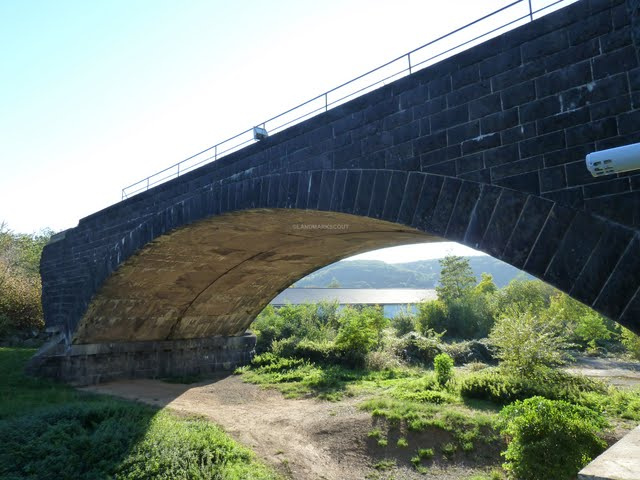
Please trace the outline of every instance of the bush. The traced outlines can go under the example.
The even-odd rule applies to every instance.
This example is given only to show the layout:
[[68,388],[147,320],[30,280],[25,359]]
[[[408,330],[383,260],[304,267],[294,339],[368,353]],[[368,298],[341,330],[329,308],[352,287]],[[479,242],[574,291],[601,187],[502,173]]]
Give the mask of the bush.
[[349,353],[355,357],[363,359],[365,354],[375,346],[377,341],[377,333],[370,323],[366,313],[353,308],[345,308],[342,313],[341,318],[341,323],[336,340],[336,346],[346,353]]
[[337,303],[322,302],[317,304],[291,305],[286,305],[277,309],[270,305],[265,308],[252,323],[251,329],[257,336],[256,352],[261,353],[270,350],[274,341],[285,339],[293,339],[294,344],[303,339],[315,341],[325,341],[334,340],[338,327]]
[[418,364],[426,366],[431,365],[437,355],[443,352],[443,346],[438,335],[426,337],[414,332],[411,332],[400,339],[394,346],[396,356],[409,363]]
[[441,353],[434,358],[434,371],[435,369],[437,383],[442,387],[446,385],[453,377],[453,367],[454,363],[452,358],[445,353]]
[[494,326],[489,336],[490,340],[498,349],[497,356],[506,370],[519,376],[536,376],[538,370],[563,364],[566,355],[565,351],[570,346],[556,324],[530,312],[519,313],[513,310],[510,315],[499,319]]
[[293,347],[292,356],[299,358],[307,359],[315,363],[337,364],[346,363],[343,352],[334,342],[315,342],[307,340],[302,340]]
[[39,277],[29,277],[16,270],[11,270],[0,262],[0,336],[15,330],[26,330],[31,329],[40,330],[44,327],[44,323],[41,302],[41,286]]
[[424,336],[430,336],[431,331],[444,332],[447,326],[447,307],[445,303],[439,300],[432,300],[430,301],[423,302],[418,305],[418,315],[416,321],[416,328],[418,332]]
[[364,365],[365,369],[370,370],[377,371],[394,369],[402,366],[402,363],[398,357],[387,351],[373,351],[366,354],[364,360]]
[[491,363],[495,360],[494,355],[495,353],[486,340],[471,340],[469,341],[455,342],[443,344],[443,348],[446,353],[453,358],[455,365],[461,365],[473,362]]
[[626,349],[631,355],[633,357],[640,360],[640,336],[637,335],[630,330],[623,328],[622,330],[621,339],[622,343]]
[[414,315],[408,311],[402,308],[391,320],[391,324],[394,329],[397,336],[400,337],[412,331],[417,327],[415,327],[416,319]]
[[504,405],[518,400],[522,400],[535,396],[539,396],[554,400],[563,400],[575,403],[586,403],[586,393],[597,393],[604,394],[607,390],[604,384],[581,376],[575,376],[552,370],[540,371],[537,378],[518,377],[513,375],[505,374],[494,368],[486,368],[465,377],[460,386],[460,394],[465,398],[481,399]]
[[450,301],[447,306],[447,318],[445,326],[447,337],[452,338],[470,339],[475,338],[482,338],[487,336],[494,322],[493,316],[490,309],[485,295],[470,293],[462,297]]
[[538,480],[542,478],[558,480],[568,480],[574,478],[580,469],[605,449],[606,443],[597,435],[607,425],[601,415],[587,408],[560,401],[554,401],[538,397],[534,397],[523,401],[518,401],[504,408],[501,412],[502,423],[501,431],[509,440],[508,448],[503,454],[506,460],[502,467],[520,480]]

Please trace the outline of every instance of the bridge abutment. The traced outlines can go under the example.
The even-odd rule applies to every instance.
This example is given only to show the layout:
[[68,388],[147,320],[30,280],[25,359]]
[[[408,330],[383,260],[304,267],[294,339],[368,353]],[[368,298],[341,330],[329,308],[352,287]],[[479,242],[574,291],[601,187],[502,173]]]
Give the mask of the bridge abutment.
[[66,346],[64,341],[53,345],[32,358],[27,368],[28,372],[37,375],[56,379],[77,386],[90,385],[115,380],[141,378],[164,378],[188,376],[206,376],[215,374],[232,372],[237,367],[248,364],[255,353],[256,338],[254,334],[247,333],[240,336],[216,336],[204,338],[158,341],[140,341],[86,344]]

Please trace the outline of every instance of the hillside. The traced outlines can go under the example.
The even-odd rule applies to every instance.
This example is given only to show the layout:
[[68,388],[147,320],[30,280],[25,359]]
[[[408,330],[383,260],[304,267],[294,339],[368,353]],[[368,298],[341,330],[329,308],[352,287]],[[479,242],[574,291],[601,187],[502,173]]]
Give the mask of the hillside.
[[[327,287],[334,279],[342,288],[434,288],[437,283],[440,273],[440,265],[438,259],[432,259],[400,264],[389,264],[375,260],[359,260],[338,262],[323,268],[298,281],[295,285],[300,288]],[[479,280],[482,273],[488,273],[492,275],[497,286],[502,288],[518,275],[533,278],[513,267],[492,257],[485,256],[468,257],[473,270]]]

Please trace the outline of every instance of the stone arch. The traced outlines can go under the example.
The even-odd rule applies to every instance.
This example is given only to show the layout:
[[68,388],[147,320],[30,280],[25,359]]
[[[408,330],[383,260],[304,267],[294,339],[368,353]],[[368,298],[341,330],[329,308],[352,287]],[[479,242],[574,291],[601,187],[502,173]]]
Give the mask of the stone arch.
[[[637,331],[640,240],[635,230],[532,194],[501,187],[422,172],[359,169],[329,170],[276,174],[208,186],[151,216],[127,233],[109,250],[102,263],[111,267],[91,298],[85,300],[87,307],[72,330],[75,343],[87,343],[132,340],[167,340],[241,334],[267,302],[294,281],[324,265],[358,252],[404,243],[445,240],[460,242],[508,263],[551,284],[616,321]],[[358,227],[344,234],[306,235],[290,231],[294,223],[329,222],[332,226],[344,221]],[[184,265],[166,276],[165,289],[153,290],[154,276],[143,272],[171,259]],[[264,233],[264,248],[248,248],[240,255],[233,247],[235,239],[224,236],[237,235],[237,242],[261,241],[260,232]],[[217,270],[204,260],[208,255],[221,259]],[[189,263],[190,256],[200,258]]]

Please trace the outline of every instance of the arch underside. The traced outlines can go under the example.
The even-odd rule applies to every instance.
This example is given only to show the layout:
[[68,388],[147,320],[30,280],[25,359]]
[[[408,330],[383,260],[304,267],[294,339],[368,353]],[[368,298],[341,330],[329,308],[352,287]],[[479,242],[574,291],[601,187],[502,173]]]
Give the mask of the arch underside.
[[446,240],[459,242],[486,253],[543,280],[634,331],[640,331],[640,236],[636,230],[528,193],[433,174],[379,170],[326,170],[317,172],[278,174],[207,187],[188,199],[158,212],[155,217],[174,220],[164,231],[150,230],[151,220],[125,236],[110,256],[117,259],[131,238],[151,237],[111,273],[93,296],[73,335],[72,343],[190,339],[241,334],[272,298],[297,280],[326,265],[355,254],[389,246]]
[[127,260],[108,278],[92,301],[73,338],[73,343],[80,344],[136,340],[141,341],[202,338],[216,335],[229,336],[242,334],[259,313],[277,294],[302,277],[324,266],[346,257],[384,247],[443,240],[412,228],[380,220],[333,212],[277,209],[254,209],[215,216],[175,230],[152,241]]

